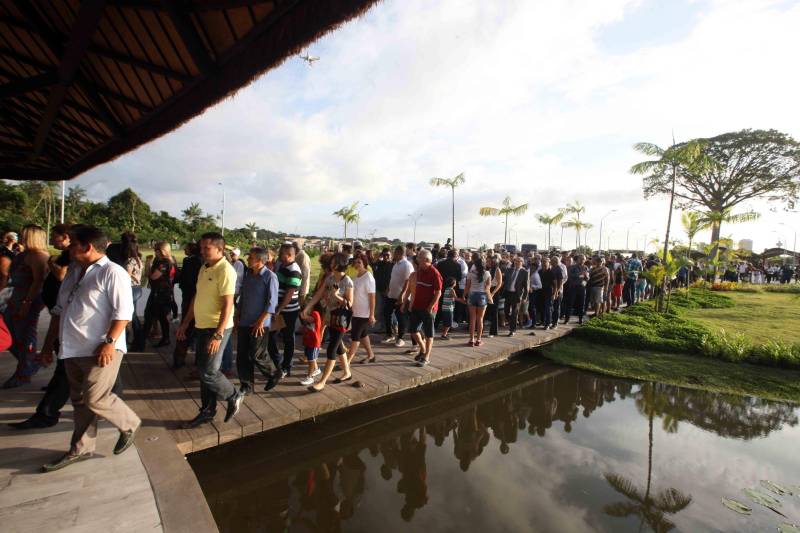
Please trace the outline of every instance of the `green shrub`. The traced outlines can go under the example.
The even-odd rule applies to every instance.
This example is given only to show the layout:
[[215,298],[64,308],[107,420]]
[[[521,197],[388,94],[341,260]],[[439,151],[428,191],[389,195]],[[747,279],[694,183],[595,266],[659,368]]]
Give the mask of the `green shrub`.
[[704,289],[693,289],[689,291],[683,289],[679,289],[672,294],[670,305],[682,309],[699,309],[697,308],[710,309],[729,308],[734,306],[735,302],[729,297],[723,294]]
[[800,285],[796,284],[785,284],[783,285],[768,285],[764,286],[763,290],[767,292],[780,293],[792,294],[796,294],[800,295]]
[[752,350],[752,346],[746,337],[742,334],[728,334],[724,329],[716,333],[709,333],[702,338],[700,349],[701,353],[709,357],[720,359],[731,362],[741,362],[748,358]]
[[779,340],[769,340],[763,344],[754,348],[751,354],[754,363],[770,366],[795,367],[800,367],[800,344],[792,344]]

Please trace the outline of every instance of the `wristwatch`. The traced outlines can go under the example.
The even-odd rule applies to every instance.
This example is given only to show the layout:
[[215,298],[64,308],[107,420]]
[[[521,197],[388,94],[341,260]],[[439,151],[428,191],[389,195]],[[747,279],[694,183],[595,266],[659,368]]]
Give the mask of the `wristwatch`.
[[112,345],[115,344],[116,340],[109,336],[108,336],[104,339],[104,343]]
[[223,335],[219,333],[215,333],[212,335],[212,339],[217,341],[221,341],[223,339]]

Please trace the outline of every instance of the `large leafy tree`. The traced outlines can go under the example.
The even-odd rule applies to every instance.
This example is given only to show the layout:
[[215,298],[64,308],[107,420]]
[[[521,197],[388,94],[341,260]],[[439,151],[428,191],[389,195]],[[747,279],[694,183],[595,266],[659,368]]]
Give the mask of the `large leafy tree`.
[[510,215],[519,216],[523,215],[528,210],[528,203],[518,205],[516,206],[512,205],[510,197],[507,196],[502,203],[502,207],[498,208],[494,207],[481,207],[478,213],[482,216],[504,216],[504,239],[503,243],[507,244],[508,224],[508,218]]
[[[680,162],[676,168],[674,197],[678,207],[703,210],[713,214],[723,213],[746,201],[761,198],[785,204],[788,208],[793,208],[800,192],[800,144],[790,136],[774,130],[743,130],[679,144],[669,148],[677,150],[690,143],[698,144],[700,164],[687,164]],[[646,198],[671,193],[673,177],[671,165],[652,166],[652,171],[644,174],[643,189]],[[719,241],[721,224],[724,220],[719,218],[712,225],[712,243]]]
[[455,205],[454,192],[457,187],[465,182],[464,172],[452,178],[431,178],[430,183],[432,186],[439,187],[447,187],[451,188],[451,218],[452,228],[451,241],[454,247],[455,245],[455,237],[454,233],[455,223]]

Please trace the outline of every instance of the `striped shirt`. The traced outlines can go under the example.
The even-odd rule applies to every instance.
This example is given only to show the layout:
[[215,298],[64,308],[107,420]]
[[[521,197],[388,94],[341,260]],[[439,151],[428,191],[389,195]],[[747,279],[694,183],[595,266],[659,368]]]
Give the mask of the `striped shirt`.
[[302,283],[302,271],[296,262],[281,265],[277,273],[278,282],[279,286],[278,290],[279,304],[282,302],[288,289],[295,289],[294,293],[289,303],[284,307],[282,312],[292,312],[300,310],[299,297],[299,290]]

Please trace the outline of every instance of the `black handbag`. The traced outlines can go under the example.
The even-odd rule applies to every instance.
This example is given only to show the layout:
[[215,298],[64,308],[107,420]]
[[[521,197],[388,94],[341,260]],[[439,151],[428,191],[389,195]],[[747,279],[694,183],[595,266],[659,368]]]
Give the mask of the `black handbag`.
[[351,326],[352,316],[352,311],[349,305],[333,309],[330,314],[330,326],[341,332],[345,332],[349,330]]

